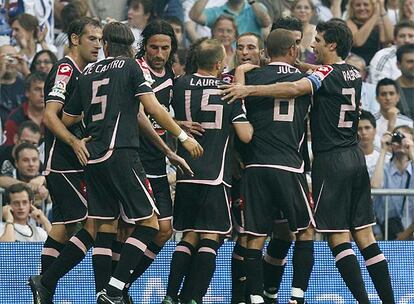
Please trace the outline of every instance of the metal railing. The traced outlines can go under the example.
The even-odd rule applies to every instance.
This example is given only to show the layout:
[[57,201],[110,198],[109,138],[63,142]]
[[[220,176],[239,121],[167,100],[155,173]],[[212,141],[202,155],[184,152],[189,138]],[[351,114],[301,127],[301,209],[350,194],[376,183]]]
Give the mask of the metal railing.
[[[385,230],[384,235],[384,240],[388,240],[388,234],[389,220],[388,213],[389,201],[389,196],[399,195],[408,196],[414,196],[414,189],[372,189],[371,192],[372,196],[385,196],[385,219],[384,226]],[[408,219],[409,211],[409,204],[405,204],[405,212],[406,220]]]

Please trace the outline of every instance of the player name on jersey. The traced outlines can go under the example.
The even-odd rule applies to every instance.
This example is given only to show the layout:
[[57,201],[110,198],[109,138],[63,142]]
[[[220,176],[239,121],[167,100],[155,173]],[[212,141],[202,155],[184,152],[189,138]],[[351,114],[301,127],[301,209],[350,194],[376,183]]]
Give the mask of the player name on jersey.
[[200,78],[197,79],[191,78],[190,82],[190,86],[202,86],[200,87],[209,86],[217,86],[221,84],[221,81],[218,79]]
[[292,66],[283,65],[281,66],[277,66],[276,73],[277,74],[287,74],[298,73],[299,71],[298,69]]
[[360,73],[356,70],[352,69],[353,70],[342,71],[343,76],[345,81],[353,81],[361,77]]
[[125,62],[125,60],[115,60],[107,64],[100,64],[92,65],[83,72],[84,76],[85,75],[91,74],[94,70],[95,73],[101,73],[105,72],[110,69],[120,69],[124,66]]

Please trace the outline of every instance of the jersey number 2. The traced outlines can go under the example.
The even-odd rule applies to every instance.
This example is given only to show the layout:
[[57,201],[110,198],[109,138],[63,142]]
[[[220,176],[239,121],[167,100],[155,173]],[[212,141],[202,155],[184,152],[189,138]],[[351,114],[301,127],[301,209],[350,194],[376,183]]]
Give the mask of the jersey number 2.
[[353,122],[351,121],[347,121],[345,120],[345,116],[347,111],[355,111],[356,107],[355,100],[355,89],[353,88],[343,88],[342,90],[342,94],[350,96],[351,100],[351,105],[345,104],[347,105],[341,105],[340,115],[338,125],[339,128],[352,128],[353,124]]
[[97,96],[97,93],[100,86],[107,85],[109,82],[109,78],[105,78],[105,79],[92,82],[92,99],[91,104],[101,104],[101,112],[97,114],[92,115],[92,121],[96,121],[104,119],[107,102],[107,95]]

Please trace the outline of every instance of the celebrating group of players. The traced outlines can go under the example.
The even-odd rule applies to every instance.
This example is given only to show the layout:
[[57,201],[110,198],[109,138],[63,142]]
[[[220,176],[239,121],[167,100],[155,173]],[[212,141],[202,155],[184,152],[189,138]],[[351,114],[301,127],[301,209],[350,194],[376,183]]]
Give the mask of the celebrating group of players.
[[[54,66],[45,85],[46,165],[47,182],[53,199],[53,226],[42,252],[42,272],[28,279],[36,304],[51,304],[58,281],[84,258],[91,246],[97,298],[97,303],[133,303],[127,289],[150,265],[174,230],[184,232],[172,257],[167,292],[163,304],[184,303],[201,303],[215,271],[216,254],[223,239],[237,226],[238,236],[232,258],[232,303],[277,303],[277,294],[293,232],[296,236],[293,260],[294,272],[291,303],[303,303],[313,265],[313,230],[328,233],[329,244],[342,277],[358,303],[369,303],[357,260],[350,243],[350,232],[361,251],[374,284],[383,303],[394,303],[387,263],[373,236],[371,227],[374,223],[369,181],[364,158],[357,145],[357,128],[361,90],[361,77],[355,68],[343,62],[352,44],[352,33],[343,23],[331,22],[318,24],[314,50],[320,65],[310,74],[305,74],[295,67],[302,31],[296,19],[281,19],[267,38],[266,50],[271,62],[259,68],[264,43],[253,33],[244,33],[237,41],[237,60],[240,66],[234,71],[223,75],[225,51],[221,43],[214,39],[203,39],[192,46],[189,52],[185,75],[174,79],[172,65],[177,43],[173,30],[169,24],[160,20],[149,23],[142,33],[142,45],[135,59],[131,48],[134,38],[127,25],[116,22],[108,23],[103,30],[96,20],[85,18],[73,22],[68,31],[70,53]],[[306,143],[306,125],[310,106],[313,153],[312,183],[315,206],[311,208],[309,191],[304,173],[303,147]],[[231,190],[234,149],[243,165],[239,197]],[[178,168],[175,201],[173,206],[166,173],[166,157]],[[166,131],[179,139],[177,155],[164,142]],[[102,43],[106,59],[95,63]],[[262,249],[269,234],[272,238],[262,259]],[[82,221],[84,227],[74,234],[75,224]],[[167,111],[171,105],[174,110],[175,120]],[[229,79],[235,84],[225,85],[225,79]],[[233,132],[237,137],[235,150]]]

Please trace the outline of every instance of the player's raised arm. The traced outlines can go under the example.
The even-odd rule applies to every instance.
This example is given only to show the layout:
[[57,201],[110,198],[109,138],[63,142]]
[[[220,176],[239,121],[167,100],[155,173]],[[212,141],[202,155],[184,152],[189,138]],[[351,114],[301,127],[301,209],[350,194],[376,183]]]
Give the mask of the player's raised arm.
[[144,94],[139,96],[140,100],[144,107],[146,112],[152,115],[159,124],[162,127],[178,138],[185,149],[190,153],[193,158],[197,158],[203,155],[203,149],[199,143],[194,139],[188,136],[177,124],[170,116],[168,112],[163,108],[157,100],[154,94]]
[[141,132],[147,139],[151,140],[154,145],[169,159],[171,163],[186,174],[193,176],[194,174],[190,167],[185,160],[172,151],[168,146],[162,139],[154,129],[149,119],[144,113],[144,109],[141,105],[140,110],[138,117],[138,124]]
[[308,76],[297,81],[293,82],[280,83],[268,85],[257,85],[259,86],[241,85],[238,84],[234,85],[224,85],[220,86],[220,89],[223,89],[223,100],[226,100],[230,103],[235,101],[235,100],[244,98],[248,96],[270,96],[276,98],[286,98],[290,99],[307,94],[313,94],[313,86],[311,81]]

